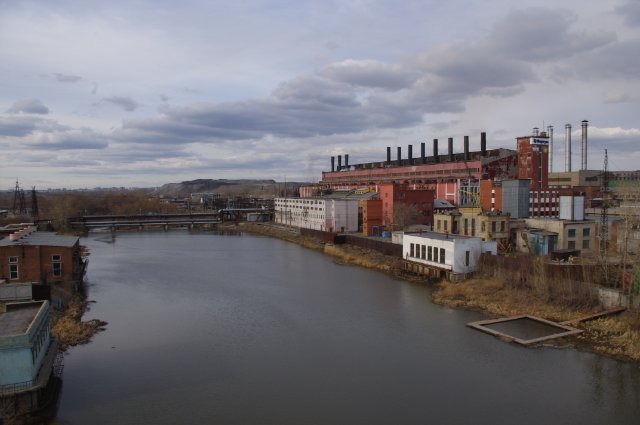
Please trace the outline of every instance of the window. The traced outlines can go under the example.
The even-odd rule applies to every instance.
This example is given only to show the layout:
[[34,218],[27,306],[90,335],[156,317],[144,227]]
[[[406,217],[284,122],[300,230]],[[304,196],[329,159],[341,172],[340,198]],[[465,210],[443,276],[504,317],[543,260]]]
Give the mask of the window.
[[444,231],[447,232],[448,230],[448,222],[446,221],[444,221]]
[[19,278],[18,257],[9,257],[9,278],[13,280],[17,279]]
[[481,231],[483,234],[486,230],[486,224],[483,220],[481,223]]
[[470,260],[470,251],[466,250],[468,251],[465,251],[465,265],[468,266],[469,266]]
[[60,277],[62,276],[62,272],[61,255],[52,255],[52,272],[54,277]]
[[468,220],[466,217],[464,220],[464,235],[468,235]]
[[471,232],[472,236],[475,236],[475,218],[472,218],[471,225]]
[[576,235],[576,229],[568,229],[568,237],[575,237]]
[[491,222],[492,233],[496,234],[497,223],[494,221]]
[[410,251],[409,255],[410,257],[414,257],[414,243],[411,243],[410,246]]
[[500,229],[502,229],[499,231],[503,232],[505,231],[506,223],[506,221],[501,221]]
[[437,220],[437,225],[436,227],[437,231],[440,231],[441,227],[441,220]]
[[588,249],[590,248],[590,244],[588,239],[584,239],[582,243],[582,248],[584,249]]
[[438,262],[438,249],[437,247],[433,247],[433,260],[434,262]]
[[424,245],[422,245],[421,258],[422,260],[426,259],[426,246]]
[[428,246],[428,252],[427,259],[428,261],[432,261],[432,247],[430,246]]
[[443,264],[445,263],[445,250],[444,248],[440,248],[440,263]]
[[575,249],[575,241],[568,241],[568,249]]
[[590,235],[590,228],[583,228],[583,232],[582,233],[584,237],[589,237]]

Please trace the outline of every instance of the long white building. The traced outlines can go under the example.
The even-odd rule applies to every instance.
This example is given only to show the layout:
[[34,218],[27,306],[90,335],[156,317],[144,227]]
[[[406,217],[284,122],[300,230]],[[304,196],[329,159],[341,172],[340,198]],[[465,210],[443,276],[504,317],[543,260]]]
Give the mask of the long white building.
[[486,252],[496,255],[497,251],[497,241],[484,241],[480,238],[431,232],[404,234],[403,239],[403,254],[408,268],[419,273],[439,277],[446,277],[451,280],[459,280],[475,271],[481,253]]
[[274,207],[275,211],[275,222],[279,223],[304,228],[332,232],[358,232],[358,199],[352,199],[298,198],[276,198]]

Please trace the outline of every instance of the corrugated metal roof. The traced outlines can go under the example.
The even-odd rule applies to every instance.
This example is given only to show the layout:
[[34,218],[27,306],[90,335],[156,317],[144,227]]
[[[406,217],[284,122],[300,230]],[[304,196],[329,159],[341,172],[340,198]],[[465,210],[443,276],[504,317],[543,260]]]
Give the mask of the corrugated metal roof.
[[0,247],[5,246],[46,246],[69,247],[73,247],[78,241],[80,237],[72,236],[59,235],[53,232],[44,232],[36,231],[16,241],[11,241],[9,237],[6,237],[0,240]]

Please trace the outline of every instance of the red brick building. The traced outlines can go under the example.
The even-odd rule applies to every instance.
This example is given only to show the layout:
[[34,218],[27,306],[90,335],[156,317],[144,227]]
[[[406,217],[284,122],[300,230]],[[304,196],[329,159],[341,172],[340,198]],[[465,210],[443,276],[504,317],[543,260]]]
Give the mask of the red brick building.
[[409,185],[389,184],[381,184],[379,187],[379,196],[382,202],[382,217],[383,223],[388,230],[395,228],[402,228],[407,225],[412,224],[418,224],[433,225],[433,210],[435,195],[435,191],[430,189],[412,189]]
[[362,231],[365,236],[377,235],[376,228],[383,226],[382,199],[371,199],[362,201],[362,210],[363,222]]
[[535,130],[533,136],[517,137],[518,173],[518,179],[531,179],[531,190],[548,189],[549,147],[549,136],[544,132],[539,133]]
[[21,282],[42,283],[63,282],[80,280],[84,272],[84,262],[81,255],[78,237],[58,235],[52,232],[39,232],[32,227],[13,234],[0,240],[0,282],[15,283]]

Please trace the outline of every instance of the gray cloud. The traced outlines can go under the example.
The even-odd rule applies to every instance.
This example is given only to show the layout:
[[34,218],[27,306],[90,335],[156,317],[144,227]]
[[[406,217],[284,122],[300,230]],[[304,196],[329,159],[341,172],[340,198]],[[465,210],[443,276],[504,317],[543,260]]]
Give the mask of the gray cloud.
[[640,3],[636,0],[631,0],[627,2],[627,3],[616,8],[616,12],[618,12],[623,18],[626,23],[631,26],[640,26]]
[[488,41],[499,52],[509,57],[516,58],[530,62],[543,61],[573,56],[578,53],[592,50],[615,41],[617,36],[612,32],[571,32],[570,27],[576,20],[576,14],[567,10],[554,10],[542,8],[532,8],[521,10],[513,10],[494,26]]
[[36,114],[47,114],[50,112],[48,107],[42,103],[42,101],[35,99],[23,99],[15,102],[6,112],[15,114],[19,113]]
[[82,77],[74,75],[69,75],[58,73],[53,73],[54,76],[58,82],[67,83],[74,83],[78,82],[83,79],[82,78]]
[[390,65],[378,61],[368,60],[347,60],[332,64],[325,68],[323,75],[332,80],[346,83],[357,86],[380,88],[393,91],[409,87],[419,76],[418,72],[396,65]]
[[580,57],[573,62],[573,67],[575,74],[581,77],[589,79],[598,78],[602,79],[617,78],[628,79],[637,81],[640,75],[640,42],[640,38],[621,41],[601,48],[591,54]]
[[32,134],[38,131],[42,132],[65,131],[69,127],[63,126],[52,120],[44,119],[37,117],[20,116],[16,117],[4,117],[0,116],[0,136],[13,137],[24,137]]
[[129,97],[121,96],[111,96],[113,97],[103,98],[104,102],[105,101],[121,107],[126,111],[133,111],[137,109],[138,103]]

